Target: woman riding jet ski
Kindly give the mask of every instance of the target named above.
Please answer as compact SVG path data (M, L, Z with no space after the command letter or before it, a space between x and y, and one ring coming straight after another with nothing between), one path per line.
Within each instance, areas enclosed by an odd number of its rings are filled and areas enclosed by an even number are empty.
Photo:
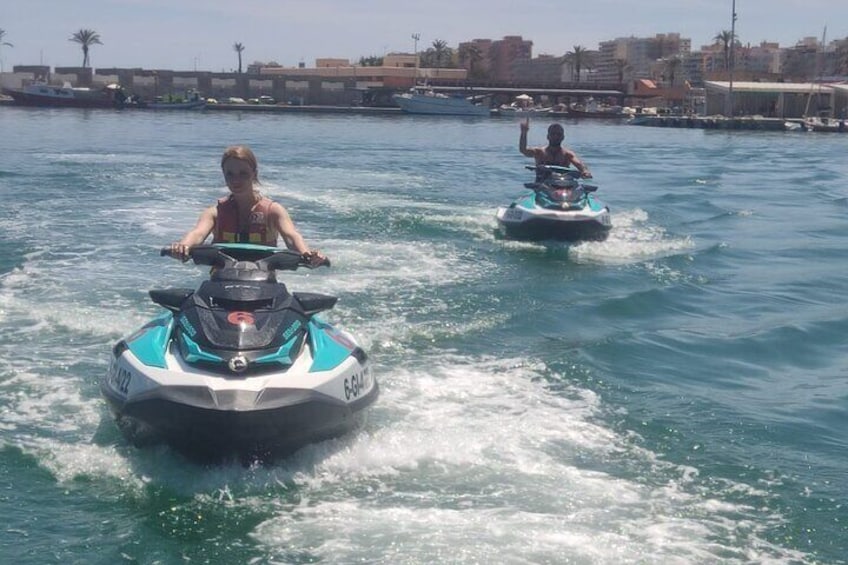
M292 452L306 444L344 434L358 426L364 420L364 409L376 400L379 391L366 355L351 335L326 323L317 314L332 308L338 298L317 293L289 292L284 284L277 282L275 271L310 267L309 259L295 252L251 244L217 244L192 247L189 253L195 264L213 266L211 275L197 290L180 288L149 291L153 301L168 310L114 346L109 370L101 382L101 390L122 433L136 446L165 442L193 459L211 460L234 456L247 460L265 460ZM163 255L172 253L165 247Z
M524 184L533 192L520 197L507 207L499 207L496 216L501 233L508 239L537 241L542 240L559 240L572 242L586 240L600 241L606 239L611 226L609 208L594 196L597 186L585 184L578 170L552 165L526 166L527 169L536 171L536 182Z

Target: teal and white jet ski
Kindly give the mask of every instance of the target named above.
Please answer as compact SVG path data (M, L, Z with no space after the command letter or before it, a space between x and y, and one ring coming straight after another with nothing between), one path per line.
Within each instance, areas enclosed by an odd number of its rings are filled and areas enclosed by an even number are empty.
M194 459L211 460L234 456L243 460L265 460L287 454L307 444L347 433L362 423L365 409L377 399L378 388L366 354L351 334L330 325L318 315L334 307L337 297L309 292L290 292L276 277L276 272L310 266L305 258L294 252L250 244L220 244L192 247L190 255L195 264L213 267L209 278L196 289L174 288L149 291L151 299L166 311L114 346L110 366L100 387L122 433L136 446L163 442Z
M583 241L603 241L607 236L612 226L609 208L594 195L598 187L585 183L577 170L565 167L549 165L525 167L536 172L536 181L524 185L533 192L522 195L508 206L498 208L496 215L499 230L505 238L530 241L555 240L572 242Z

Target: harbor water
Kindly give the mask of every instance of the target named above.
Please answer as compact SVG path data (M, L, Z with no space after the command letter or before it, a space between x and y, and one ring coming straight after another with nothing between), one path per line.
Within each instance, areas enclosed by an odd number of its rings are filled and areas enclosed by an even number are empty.
M522 193L528 161L517 152L519 120L346 115L26 109L0 106L0 562L17 564L92 563L482 563L533 564L847 563L848 538L848 136L808 133L646 128L589 121L565 122L566 142L590 165L614 225L607 241L577 244L509 242L496 236L495 209ZM360 432L307 447L273 465L195 465L163 446L136 450L120 436L98 391L114 343L157 314L147 289L198 284L205 270L159 257L158 250L190 229L201 210L226 193L218 162L225 146L248 143L259 157L261 190L287 207L308 243L329 255L333 267L286 275L289 289L335 294L340 300L327 319L357 335L370 355L382 393ZM544 145L547 121L531 121L530 144Z

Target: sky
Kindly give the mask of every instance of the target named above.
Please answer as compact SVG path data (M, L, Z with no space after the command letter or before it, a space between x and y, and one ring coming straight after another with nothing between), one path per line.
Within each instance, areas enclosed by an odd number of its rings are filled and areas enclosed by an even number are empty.
M3 40L14 46L0 45L0 63L6 72L16 65L81 66L82 48L68 39L79 29L95 30L103 43L90 49L90 63L94 68L127 67L181 70L230 71L238 68L238 56L232 45L243 44L243 67L255 61L276 62L289 68L302 62L312 67L317 57L347 58L354 64L359 58L396 52L412 53L417 45L411 35L419 34L418 49L423 51L440 39L455 49L460 42L478 38L499 39L508 35L518 35L533 42L533 57L543 54L563 55L577 46L596 50L599 42L622 37L651 37L659 33L678 33L691 40L693 49L712 43L717 33L731 28L732 0L435 0L3 0L0 4L0 29L6 30ZM778 42L784 48L808 36L829 41L848 37L848 0L736 0L736 33L742 43Z

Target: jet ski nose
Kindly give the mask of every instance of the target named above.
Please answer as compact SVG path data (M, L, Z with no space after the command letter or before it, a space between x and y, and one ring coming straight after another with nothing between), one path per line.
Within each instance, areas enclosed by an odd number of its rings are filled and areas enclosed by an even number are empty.
M554 189L571 189L575 188L579 186L579 182L575 179L570 177L561 176L557 176L550 179L545 183L549 186Z
M240 373L244 371L248 368L249 364L247 360L243 355L239 354L239 355L232 357L228 362L228 367L231 371L236 373Z
M214 281L242 281L265 282L276 282L275 271L260 268L255 262L243 261L239 261L230 266L222 267L214 269L210 279Z

